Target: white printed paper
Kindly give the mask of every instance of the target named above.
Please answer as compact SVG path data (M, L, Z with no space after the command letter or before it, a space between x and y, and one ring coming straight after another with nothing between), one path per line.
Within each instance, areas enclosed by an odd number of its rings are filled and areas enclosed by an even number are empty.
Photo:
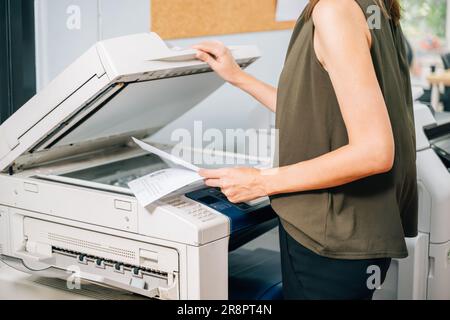
M203 180L203 178L193 171L182 169L171 168L158 171L130 182L128 185L136 197L139 203L144 207L146 207L156 201L176 191L194 183Z
M135 143L144 150L154 154L164 159L172 162L187 169L197 172L201 169L198 167L180 158L170 154L155 147L151 145L139 140L135 138L132 138Z
M142 141L133 138L133 141L143 149L158 156L163 159L170 161L187 169L170 168L158 171L132 181L128 185L136 197L141 206L146 207L158 200L186 187L203 180L203 178L198 174L199 168L192 164L159 149Z
M278 0L277 3L276 17L276 21L293 21L298 19L302 12L305 8L309 1L310 0Z

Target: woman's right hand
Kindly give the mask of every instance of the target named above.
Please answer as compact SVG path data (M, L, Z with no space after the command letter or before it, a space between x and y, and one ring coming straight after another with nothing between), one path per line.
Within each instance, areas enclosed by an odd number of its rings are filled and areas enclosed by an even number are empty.
M231 53L229 49L222 43L218 41L206 41L192 47L197 50L198 50L197 57L200 60L205 62L221 77L226 81L234 85L238 84L245 74L243 70L239 66L236 62Z
M235 86L250 94L262 104L274 112L276 111L277 95L277 88L260 81L242 70L236 62L229 49L223 44L217 41L207 41L194 46L192 47L198 51L197 58L205 62L221 77L226 81Z

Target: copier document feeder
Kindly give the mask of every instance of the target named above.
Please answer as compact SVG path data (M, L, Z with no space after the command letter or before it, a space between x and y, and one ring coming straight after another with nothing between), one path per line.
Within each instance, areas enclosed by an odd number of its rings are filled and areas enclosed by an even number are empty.
M147 154L131 142L131 138L146 139L194 107L223 85L223 81L204 63L188 55L170 56L166 45L154 32L107 40L96 44L18 111L0 127L0 257L3 262L20 270L46 277L66 278L76 273L81 279L149 297L163 299L228 299L228 262L229 252L271 229L277 222L267 200L254 204L232 204L216 189L208 189L203 186L164 198L146 209L140 206L127 186L130 180L167 167L166 163L153 154ZM250 46L237 46L231 51L240 66L245 68L259 58L258 48ZM271 162L261 158L261 167Z

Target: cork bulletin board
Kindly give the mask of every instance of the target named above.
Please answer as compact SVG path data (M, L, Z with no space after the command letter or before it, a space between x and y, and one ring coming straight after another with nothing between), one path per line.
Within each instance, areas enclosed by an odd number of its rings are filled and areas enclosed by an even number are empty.
M163 39L172 39L202 36L252 32L290 29L294 27L296 21L276 22L276 12L277 0L152 0L152 15L151 19L152 25L152 31L157 32Z

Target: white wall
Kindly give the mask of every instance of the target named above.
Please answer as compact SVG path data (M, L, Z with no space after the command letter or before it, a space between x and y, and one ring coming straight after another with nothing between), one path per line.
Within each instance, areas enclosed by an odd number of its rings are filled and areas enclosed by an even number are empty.
M135 0L131 1L117 0L35 0L36 10L37 70L37 77L38 89L42 88L73 61L97 41L127 34L143 32L148 32L150 28L150 0ZM256 101L229 85L225 85L205 101L161 132L155 138L165 143L173 129L182 128L191 129L195 120L203 120L206 128L269 128L274 119L270 112L259 106ZM290 36L291 31L266 32L210 37L222 41L229 45L250 44L256 44L261 50L264 57L250 67L248 71L257 77L276 86L282 68ZM186 47L206 39L205 38L170 41L173 46ZM78 26L75 22L81 22Z
M134 0L130 1L118 0L35 0L36 52L37 80L37 87L39 91L71 63L94 44L101 40L133 33L147 32L150 28L150 0Z

